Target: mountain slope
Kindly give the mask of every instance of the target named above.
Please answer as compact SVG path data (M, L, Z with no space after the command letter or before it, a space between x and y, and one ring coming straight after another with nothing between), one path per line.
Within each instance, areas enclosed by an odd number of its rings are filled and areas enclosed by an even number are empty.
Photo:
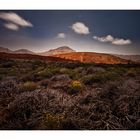
M121 55L115 54L114 56L120 57L120 58L132 61L139 62L140 62L140 55Z
M59 58L51 56L43 56L32 54L20 54L10 53L0 52L0 59L8 60L13 59L11 60L16 60L20 59L25 60L31 60L35 61L38 60L36 61L41 60L47 62L59 62L57 61L62 62L72 62L72 60L68 60L61 58Z
M76 51L67 46L63 46L55 49L51 49L51 50L40 53L37 54L45 56L50 56L60 54L69 53L74 52Z
M88 63L96 63L111 64L126 64L130 61L126 60L125 60L115 56L107 54L96 53L86 52L72 52L74 53L60 54L54 55L55 57L67 59L72 60L77 60L81 62Z

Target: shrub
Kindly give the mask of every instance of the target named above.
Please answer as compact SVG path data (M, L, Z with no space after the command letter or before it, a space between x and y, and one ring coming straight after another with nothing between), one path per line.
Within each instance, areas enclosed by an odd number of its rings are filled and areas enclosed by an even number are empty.
M91 85L94 81L94 79L92 75L86 75L88 76L84 76L82 79L82 82L86 85Z
M13 68L9 69L8 75L13 76L17 76L19 73L18 69L15 67L11 67Z
M38 127L39 122L39 118L41 117L44 112L47 103L47 99L42 96L43 95L39 93L33 94L35 93L31 93L27 92L29 93L23 93L16 97L14 101L9 103L7 110L7 117L5 117L5 120L1 121L0 128L5 129L29 129L36 129L34 128Z
M69 86L68 89L68 93L72 93L71 94L79 92L82 88L82 85L80 81L74 80L76 81L72 81Z
M4 79L3 78L2 74L1 76L0 74L0 80Z
M101 67L99 67L93 66L95 67L91 66L87 68L87 74L89 74L100 73L105 72L105 69Z
M49 81L48 79L43 79L45 80L40 81L40 85L46 87L48 87Z
M34 61L32 61L31 65L32 63L32 69L35 69L41 66L45 66L45 62L38 60Z
M67 68L61 68L60 71L60 73L65 74L69 73L69 69Z
M37 88L37 84L34 82L28 81L24 83L23 83L20 88L21 88L22 91L32 91L36 89Z
M56 114L46 113L43 118L43 124L45 128L43 129L52 130L61 129L61 123L64 119L64 115L62 114Z
M0 74L7 74L8 73L8 69L6 68L0 68Z
M5 68L9 68L13 66L14 64L15 66L15 62L13 61L8 61L4 63L3 64L4 69Z
M69 70L68 74L70 78L74 80L78 80L81 76L79 73L72 70Z
M87 85L90 85L95 82L96 83L102 83L104 79L102 75L101 74L99 75L93 75L95 76L91 75L85 76L86 77L82 78L83 83Z
M127 71L126 76L133 77L137 76L136 75L136 72L133 70L131 69Z
M45 69L41 71L40 71L37 73L39 77L40 76L46 78L50 78L51 77L55 74L59 73L59 68L47 68L49 69Z
M101 75L102 77L103 82L110 81L118 80L120 77L121 76L116 73L111 71L104 73Z

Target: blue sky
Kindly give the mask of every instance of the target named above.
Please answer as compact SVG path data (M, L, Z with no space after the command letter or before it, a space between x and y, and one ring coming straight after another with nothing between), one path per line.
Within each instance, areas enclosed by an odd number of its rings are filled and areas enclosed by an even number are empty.
M36 10L17 10L15 11L12 10L8 11L0 11L0 46L9 48L13 50L23 48L38 52L44 51L55 48L65 45L70 47L78 51L93 52L109 53L128 54L140 54L140 11L126 11L88 10L40 10L42 11Z

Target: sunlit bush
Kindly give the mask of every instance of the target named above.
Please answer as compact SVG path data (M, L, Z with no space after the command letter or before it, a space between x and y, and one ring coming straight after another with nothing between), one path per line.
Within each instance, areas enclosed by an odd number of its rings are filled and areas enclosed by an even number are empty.
M64 115L62 114L56 114L46 113L43 118L43 121L44 129L51 130L61 129L61 125L63 120L64 120Z
M37 88L37 84L34 82L28 81L26 82L21 85L20 86L21 90L24 91L32 91L36 89Z
M76 93L80 91L81 91L81 90L83 87L81 82L76 80L74 81L72 81L69 86L68 89L68 93L72 93L70 94Z

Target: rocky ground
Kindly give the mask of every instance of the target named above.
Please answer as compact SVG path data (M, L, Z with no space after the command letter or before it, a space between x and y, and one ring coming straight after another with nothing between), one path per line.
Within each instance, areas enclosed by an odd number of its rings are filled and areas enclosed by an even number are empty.
M119 130L140 129L140 65L121 65L86 64L75 62L50 62L21 60L8 60L0 59L0 129L20 130L24 129L28 130L32 129L51 130Z

